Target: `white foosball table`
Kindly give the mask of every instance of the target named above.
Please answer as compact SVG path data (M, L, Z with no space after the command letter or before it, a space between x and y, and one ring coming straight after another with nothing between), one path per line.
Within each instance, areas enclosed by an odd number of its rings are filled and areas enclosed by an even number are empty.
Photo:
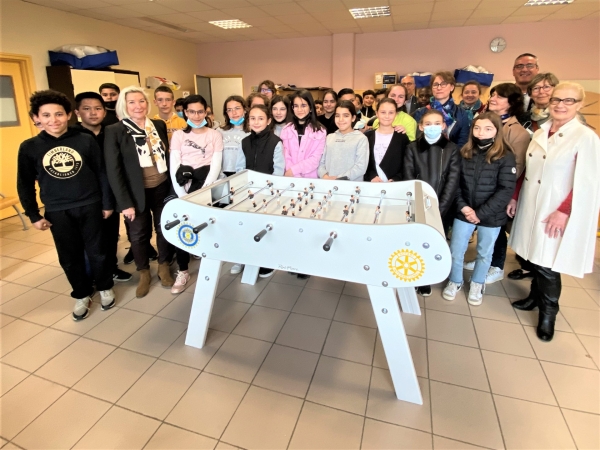
M223 261L245 264L242 282L254 284L260 267L269 268L365 284L368 290L396 393L398 399L422 405L422 398L398 303L404 313L421 314L414 287L438 283L446 279L451 267L451 257L444 233L435 192L429 184L418 181L376 183L279 177L246 170L186 196L166 203L161 219L164 236L172 244L202 258L186 338L186 345L202 348L205 342Z

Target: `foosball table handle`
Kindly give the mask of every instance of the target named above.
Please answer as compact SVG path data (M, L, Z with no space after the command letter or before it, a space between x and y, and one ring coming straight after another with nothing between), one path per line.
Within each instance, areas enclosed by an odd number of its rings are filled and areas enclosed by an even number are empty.
M337 236L337 233L335 232L331 232L329 237L326 242L323 246L323 250L327 252L330 251L332 245L335 238L336 240Z

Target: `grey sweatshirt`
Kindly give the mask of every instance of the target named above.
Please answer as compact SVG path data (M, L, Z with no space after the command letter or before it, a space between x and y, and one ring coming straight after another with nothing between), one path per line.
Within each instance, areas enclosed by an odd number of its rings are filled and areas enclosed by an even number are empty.
M223 139L223 154L221 171L226 172L236 172L236 163L238 158L238 154L242 152L241 145L242 139L250 134L249 132L244 132L242 128L233 127L229 130L219 129L219 131L222 135Z
M325 148L318 169L318 176L321 178L326 174L337 177L347 177L352 181L357 180L362 181L367 168L369 156L369 147L367 138L359 131L355 130L347 134L342 134L339 130L327 136Z

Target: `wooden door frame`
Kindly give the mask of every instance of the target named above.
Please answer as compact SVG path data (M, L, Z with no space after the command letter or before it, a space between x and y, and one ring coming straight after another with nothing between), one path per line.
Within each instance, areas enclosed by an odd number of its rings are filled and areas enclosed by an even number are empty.
M36 85L34 76L33 65L31 56L18 54L0 52L0 64L5 63L18 63L23 80L23 84L25 97L25 104L29 104L29 99L36 89ZM38 130L30 119L29 124L31 131L33 137L38 133ZM15 92L15 95L19 95L20 93Z

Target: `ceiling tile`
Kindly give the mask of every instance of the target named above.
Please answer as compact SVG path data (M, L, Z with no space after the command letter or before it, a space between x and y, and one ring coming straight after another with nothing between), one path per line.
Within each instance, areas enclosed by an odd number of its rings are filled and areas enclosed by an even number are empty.
M350 14L347 7L339 0L326 0L328 1L320 0L304 0L298 2L300 6L309 12L324 13L329 11L344 10Z
M579 2L566 5L561 12L566 11L587 11L592 12L600 10L600 1L596 1L592 3L579 3Z
M412 23L404 23L394 24L394 30L397 31L401 31L419 29L427 29L430 23L426 22L414 22Z
M290 28L294 30L302 33L307 32L329 32L329 30L323 25L319 23L307 23L303 24L290 24Z
M361 27L361 31L364 33L374 33L389 32L394 31L394 25L391 23L382 26L374 27Z
M550 15L543 19L543 21L552 20L573 20L582 19L590 15L590 11L564 11L562 10Z
M55 4L71 6L77 9L89 9L103 7L109 7L114 5L98 0L62 0L51 3L53 8Z
M388 27L392 27L392 16L386 17L373 18L363 19L357 19L356 24L362 29L367 28Z
M285 33L275 33L273 34L276 38L281 39L286 39L303 37L303 35L301 33L297 32L289 32Z
M365 8L383 6L389 6L389 0L342 0L343 4L345 5L347 9L358 8Z
M236 17L231 16L219 10L210 10L206 11L193 12L189 13L192 16L207 22L210 21L229 20L236 19Z
M544 6L532 6L526 7L524 6L517 9L512 15L515 16L537 16L542 15L546 16L553 13L566 7L563 5L546 5Z
M318 21L311 15L307 13L306 14L290 15L277 17L278 20L286 24L308 23L312 23Z
M117 6L129 5L134 4L146 3L149 0L102 0L108 3Z
M434 0L389 0L390 7L391 6L399 6L412 4L416 4L433 3L436 1Z
M217 9L232 8L244 7L253 6L252 4L245 0L202 0L201 2L207 5Z
M362 33L361 29L357 27L327 27L329 31L333 33L333 34L352 33Z
M330 31L326 30L324 31L307 31L300 33L305 37L311 37L326 36L330 36L332 33Z
M117 6L112 6L110 7L98 8L86 10L84 11L96 12L103 15L108 16L115 18L143 17L147 14L138 10L131 10L123 7Z
M439 11L448 11L467 10L471 10L475 9L480 2L480 0L448 0L446 1L436 1L434 8L434 12Z
M499 6L498 0L481 0L481 3L479 4L477 9L481 10L482 9L493 9L498 10L498 4ZM524 0L502 0L502 8L517 8L523 6L526 1Z
M259 8L254 6L249 7L238 8L226 9L220 9L226 14L234 17L237 19L245 21L246 19L259 18L264 18L269 16L266 12Z
M434 3L424 3L420 4L411 4L391 6L391 10L392 16L401 15L418 14L422 14L426 13L429 14L432 12Z
M506 15L501 17L485 17L475 18L471 17L465 22L464 26L476 26L489 25L500 24L506 19Z
M429 28L436 28L455 27L459 27L463 25L465 21L464 19L461 19L457 20L448 20L434 21L430 21L429 26Z
M258 18L246 19L245 22L246 22L254 27L267 27L274 24L281 24L277 20L272 17L264 17L262 18Z
M482 10L480 9L475 10L469 19L483 19L491 17L495 18L498 17L502 17L506 18L517 8L503 8L499 9L497 8L493 10L489 9Z
M74 11L80 9L76 6L63 3L57 3L51 0L29 0L29 2L37 5L64 11Z
M125 5L122 7L131 11L135 11L139 12L144 16L159 16L163 14L169 14L173 12L171 9L155 2L147 2L143 3L130 5Z
M278 33L276 34L283 33L291 32L296 31L293 29L288 25L277 23L273 23L272 25L264 27L259 27L264 31L270 33Z
M175 11L184 12L190 12L203 11L212 9L212 7L204 4L196 0L169 0L165 1L160 1L159 3L170 8Z
M289 3L274 4L264 5L260 8L267 13L273 16L289 15L296 14L303 14L307 11L293 1L292 3L288 2Z
M247 0L252 4L258 6L274 5L278 5L288 3L292 3L296 0Z
M405 24L413 22L418 23L429 22L430 18L430 13L426 13L424 14L420 14L401 16L393 16L393 21L394 25L399 24Z
M193 23L181 24L182 27L185 28L196 31L197 32L202 32L213 31L215 26L206 22L196 22L198 23Z
M535 22L540 21L549 15L547 14L542 14L540 15L534 16L530 15L526 16L510 16L501 23L520 23Z
M431 16L431 21L454 20L462 19L466 20L473 12L473 10L445 10L441 11L437 10L434 10Z
M174 14L161 15L159 20L166 22L176 25L188 24L193 23L201 23L199 22L205 23L205 22L189 14L181 13L172 13Z
M112 16L100 13L93 9L87 9L89 10L85 10L71 11L75 14L95 19L100 20L111 22L116 19Z

